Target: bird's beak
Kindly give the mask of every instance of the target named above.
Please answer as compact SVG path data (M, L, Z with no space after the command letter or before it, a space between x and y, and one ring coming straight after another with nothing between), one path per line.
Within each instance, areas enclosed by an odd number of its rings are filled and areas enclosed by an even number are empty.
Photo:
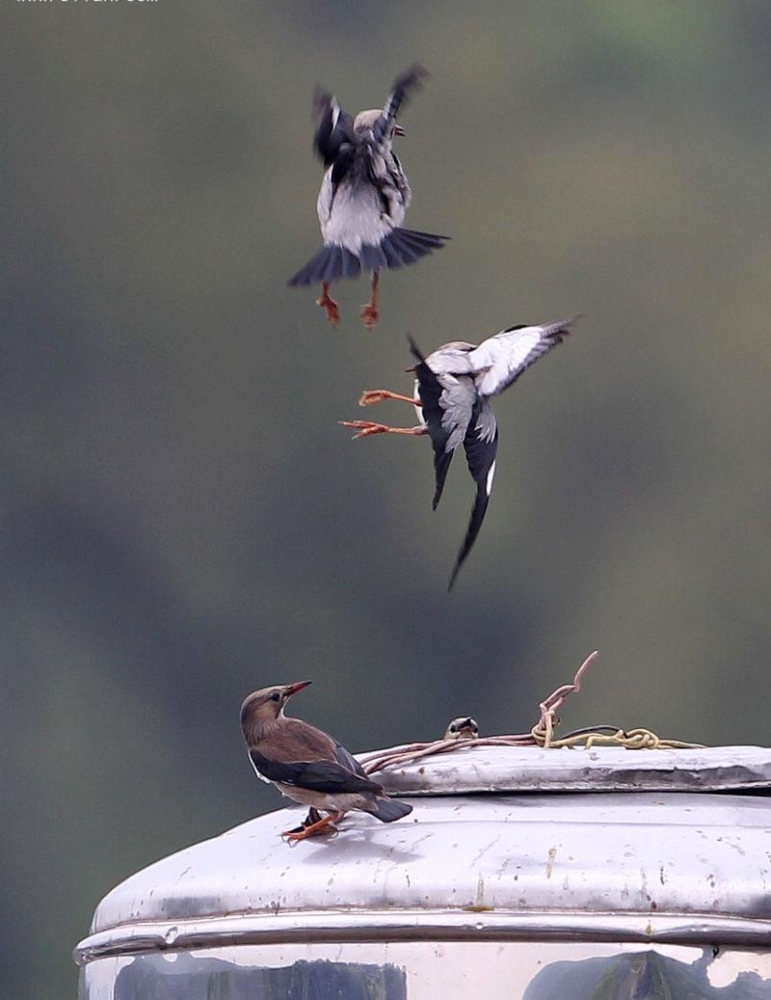
M296 682L285 687L285 697L289 697L311 684L313 682L309 681Z
M394 122L393 129L393 134L396 136L403 136L406 134L402 126L398 122Z

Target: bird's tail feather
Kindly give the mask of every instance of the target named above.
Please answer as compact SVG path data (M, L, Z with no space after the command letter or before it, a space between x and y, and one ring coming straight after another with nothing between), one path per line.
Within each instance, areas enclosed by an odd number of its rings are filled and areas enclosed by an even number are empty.
M304 286L322 282L329 282L341 278L358 276L361 269L360 259L345 247L334 245L324 247L288 281L289 286Z
M357 255L343 246L333 245L325 246L302 268L288 282L289 286L303 286L321 282L330 282L340 278L357 277L360 273L362 266L367 270L375 272L390 268L396 268L415 262L422 257L442 248L450 237L410 230L398 227L387 234L378 245L363 245Z
M371 810L371 814L384 823L389 823L397 820L407 815L412 812L412 806L395 799L379 799L376 800L375 808Z
M393 268L412 263L438 249L443 247L450 237L406 229L397 227L385 236L380 245L388 267Z
M378 245L363 245L359 254L362 265L370 271L378 271L390 268L398 268L404 265L414 263L423 256L430 254L433 250L442 248L449 237L415 231L397 227L387 234Z

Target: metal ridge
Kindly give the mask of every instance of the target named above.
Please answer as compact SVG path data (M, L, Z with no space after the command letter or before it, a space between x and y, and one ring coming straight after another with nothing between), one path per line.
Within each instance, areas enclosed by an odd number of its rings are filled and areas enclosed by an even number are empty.
M389 792L402 795L438 796L523 791L559 792L684 791L695 792L771 790L771 749L757 746L710 747L697 749L635 749L601 746L556 749L552 748L477 745L471 740L462 742L454 752L430 756L377 772L377 778ZM375 751L359 757L364 760L372 759L389 751Z
M328 942L332 943L427 940L436 941L534 940L543 941L640 942L691 945L712 945L771 946L771 921L704 914L669 914L665 915L632 913L596 914L561 912L474 912L473 907L458 911L402 911L391 913L375 910L356 910L333 913L322 911L298 911L282 914L230 914L199 920L128 924L90 935L73 950L76 963L82 966L97 959L151 952L189 950L238 945Z

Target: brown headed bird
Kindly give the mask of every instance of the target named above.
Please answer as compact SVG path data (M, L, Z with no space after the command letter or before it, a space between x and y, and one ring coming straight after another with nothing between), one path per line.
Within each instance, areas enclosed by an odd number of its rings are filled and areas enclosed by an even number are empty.
M326 832L349 810L365 811L386 824L399 819L413 811L410 805L388 798L382 785L368 777L361 766L344 747L324 732L300 720L284 717L284 707L289 697L312 683L306 681L262 689L248 695L241 708L241 724L252 764L259 778L276 786L283 795L310 808L308 816L301 826L283 834L291 840L300 840Z

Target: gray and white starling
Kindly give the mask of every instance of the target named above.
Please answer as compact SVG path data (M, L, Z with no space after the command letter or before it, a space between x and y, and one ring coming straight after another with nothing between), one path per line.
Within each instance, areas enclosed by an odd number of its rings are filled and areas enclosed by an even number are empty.
M409 264L443 246L448 237L401 228L411 198L411 189L392 146L393 136L405 134L395 118L409 95L427 74L421 66L415 66L397 78L383 109L366 110L353 117L345 112L331 93L317 88L314 98L315 133L313 146L326 167L317 202L317 210L324 246L308 263L289 280L289 286L302 286L321 282L321 296L316 303L325 309L330 322L336 324L339 319L338 304L328 295L331 282L344 277L357 277L363 267L371 273L371 297L360 313L367 329L378 320L378 285L381 270Z
M334 825L348 810L358 810L371 814L382 822L389 823L408 815L413 807L388 797L382 785L368 777L361 766L341 744L322 731L298 719L284 717L284 708L288 699L312 682L304 681L261 689L249 695L241 706L241 725L253 767L261 779L275 785L284 796L310 807L308 816L301 826L284 834L289 840L302 840L334 829Z
M434 453L435 487L432 507L435 511L440 500L452 458L459 445L463 445L469 470L476 484L477 492L466 535L459 551L449 584L451 588L480 531L490 500L496 463L498 431L490 400L514 383L523 372L563 340L573 319L542 325L515 325L476 345L460 341L450 342L424 357L413 340L409 338L411 352L418 362L415 366L415 397L409 397L385 390L364 391L358 405L367 406L388 399L402 400L415 406L419 422L414 428L394 427L368 421L340 421L342 425L357 429L356 438L382 433L430 435Z

